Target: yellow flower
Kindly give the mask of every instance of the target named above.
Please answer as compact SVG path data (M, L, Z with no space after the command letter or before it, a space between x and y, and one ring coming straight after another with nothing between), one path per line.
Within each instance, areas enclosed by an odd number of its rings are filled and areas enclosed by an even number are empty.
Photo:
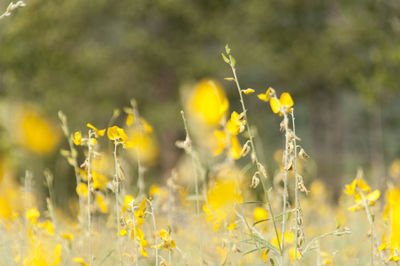
M294 104L293 100L290 94L286 92L282 93L279 100L276 98L270 98L270 106L273 112L275 113L279 113L279 115L282 115L282 111L285 112L291 112L292 108L292 107Z
M153 128L145 119L141 117L140 120L141 125L143 128L145 133L149 133L149 134L153 133Z
M216 182L215 184L208 192L207 199L208 197L208 204L204 205L203 208L204 211L207 215L207 221L211 221L213 224L213 228L216 232L220 226L223 221L229 216L233 214L234 207L236 203L242 202L242 197L237 182L235 178L227 178Z
M37 219L40 215L39 211L35 208L31 208L26 211L26 219L30 221L31 221L32 224L36 224Z
M74 133L73 143L78 146L82 144L82 137L81 133L77 131L77 132Z
M136 159L140 159L141 163L147 165L152 165L156 164L159 154L159 149L157 141L154 135L148 131L142 130L138 128L132 128L128 130L129 139L132 139L131 144L132 149L129 150L128 154Z
M243 90L243 94L244 93L247 95L254 93L256 91L253 89L250 88Z
M16 126L16 132L17 139L20 145L29 151L38 154L48 154L54 151L57 147L60 141L61 137L60 131L58 127L40 113L40 112L33 108L25 108L21 113L17 115L17 119L15 120Z
M36 224L38 228L45 228L48 234L53 235L54 235L54 231L55 233L54 227L51 221L45 221L41 223Z
M70 233L61 233L61 235L60 236L66 240L71 241L73 240L73 235Z
M105 134L105 129L100 130L93 126L92 124L88 123L87 122L87 127L91 129L95 132L97 136L104 136Z
M88 196L88 188L86 184L84 183L80 183L76 188L76 190L77 194L81 196L86 197Z
M268 102L269 101L271 96L271 91L273 90L270 86L267 91L265 91L267 92L263 94L259 94L258 97L261 100L265 102Z
M199 120L207 125L214 126L218 125L226 116L228 110L229 104L228 100L222 87L217 81L210 79L204 79L197 84L193 90L190 98L188 102L187 106L189 113Z
M240 158L241 158L242 147L241 146L236 136L232 136L231 139L231 146L230 153L229 153L232 158L236 160Z
M387 209L388 215L390 218L391 234L390 241L391 249L396 249L398 252L400 249L400 203L399 205L400 199L400 187L396 187L398 188L389 189L386 193Z
M108 182L108 178L103 175L100 174L94 171L92 171L92 175L93 181L92 185L94 189L105 190L106 186Z
M264 220L268 218L268 214L266 210L265 209L261 207L258 207L254 209L253 213L254 219L256 222L259 221Z
M350 185L346 185L345 187L345 191L344 192L349 195L354 195L356 186L357 184L357 178L355 178Z
M102 213L106 213L108 212L108 208L104 197L103 195L98 193L97 195L96 193L96 199L97 205L98 205L100 210Z
M161 239L169 241L167 240L170 240L170 236L168 232L169 231L164 230L166 229L161 229L159 233L159 234L161 238Z
M226 130L232 134L234 136L238 135L240 133L244 130L244 126L246 125L246 121L244 120L243 116L234 111L235 112L232 112L230 120L227 122L226 126Z
M134 201L134 197L130 195L125 195L124 200L124 202L123 206L125 209L126 210L131 210L131 205L133 204L132 202Z
M110 140L124 142L128 140L128 137L124 130L125 129L120 128L117 126L112 126L114 127L109 127L107 131L107 135Z
M74 262L78 263L82 266L89 266L89 264L85 262L85 260L83 258L79 257L74 257L73 260Z
M227 145L227 136L224 130L215 130L213 133L214 141L212 151L213 149L213 155L216 156L220 155Z
M135 116L132 114L128 114L126 121L126 125L129 126L133 123Z

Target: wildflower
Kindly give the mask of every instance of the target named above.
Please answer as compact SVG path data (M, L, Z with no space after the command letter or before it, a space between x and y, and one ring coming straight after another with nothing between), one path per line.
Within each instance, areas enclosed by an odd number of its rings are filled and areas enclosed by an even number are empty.
M270 104L271 108L274 113L279 113L279 115L282 115L282 111L285 112L291 112L292 109L291 109L294 103L290 94L286 92L282 93L279 100L276 98L271 98L270 100Z
M388 190L386 193L386 198L387 204L385 207L385 213L388 218L389 216L389 221L391 229L390 243L391 249L394 249L398 251L400 250L400 204L399 206L400 198L400 189L399 187Z
M88 196L88 188L86 184L84 183L80 183L76 188L76 190L77 194L81 196L86 197Z
M48 234L53 235L54 235L54 231L55 233L54 227L51 221L45 221L41 223L36 224L38 228L45 228Z
M253 89L250 88L243 90L243 94L244 93L247 95L254 93L256 91Z
M192 92L187 106L189 113L195 117L198 121L210 126L215 126L219 124L225 117L229 106L229 102L221 85L217 81L210 79L204 79L198 83L195 87Z
M60 236L66 240L71 241L73 240L73 235L70 233L61 233L61 235Z
M83 258L79 257L74 257L72 260L77 263L78 263L82 266L89 266L89 264L85 262L85 260Z
M96 201L99 208L102 213L106 213L108 212L108 208L104 197L102 194L98 193L97 195L96 193Z
M231 139L231 148L229 152L230 156L234 159L238 159L242 157L242 148L239 142L239 141L236 136L232 136Z
M138 128L131 128L127 131L130 139L132 139L131 144L132 149L130 149L128 154L134 158L139 159L142 164L148 165L152 165L156 163L159 155L159 149L157 141L155 137L151 132L153 131L149 127L152 127L149 125L147 130L142 130Z
M289 244L293 243L295 239L294 234L288 231L287 230L284 234L284 242L288 244ZM277 235L276 237L275 235L271 242L275 247L279 248L278 243ZM281 239L281 233L278 228L278 232L279 242Z
M257 223L257 221L261 221L267 219L268 215L267 211L263 208L262 207L259 207L255 208L253 212L254 219Z
M227 122L226 126L226 130L232 134L234 136L238 135L239 133L243 132L244 128L245 128L246 122L243 118L243 115L239 115L236 111L232 112L230 120Z
M271 97L271 93L275 91L270 87L269 87L267 91L265 91L267 92L263 94L259 94L258 97L261 100L265 102L268 102L269 101Z
M82 145L82 137L81 133L77 131L77 132L74 133L73 143L78 146L81 145Z
M100 130L93 126L92 124L88 123L87 122L87 127L91 129L95 132L97 136L103 136L105 135L105 131L107 130L104 129Z
M36 154L43 155L48 154L54 151L58 145L60 141L61 137L60 130L49 120L44 116L37 110L33 108L26 108L21 113L17 115L16 124L16 128L17 140L21 146L27 150Z
M109 127L107 131L107 135L110 140L118 142L126 142L128 139L128 137L124 130L125 129L120 128L117 126L112 126L114 127Z
M26 211L26 219L30 221L31 221L32 224L36 224L37 219L40 215L39 211L35 208L31 208Z
M351 184L345 186L345 188L344 192L349 195L353 195L356 204L348 208L349 211L355 211L360 210L364 208L364 203L363 198L364 196L360 193L367 193L371 191L370 187L368 185L365 181L361 179L355 178L352 182ZM378 200L380 196L380 191L378 190L374 190L374 191L370 193L365 196L365 201L366 201L368 205L374 205L376 200Z
M126 121L126 125L129 126L133 123L135 116L132 114L128 114Z
M242 197L240 192L238 188L236 180L233 178L228 178L228 179L216 181L215 185L208 191L207 199L208 197L208 204L204 205L203 208L204 211L207 215L207 221L211 221L213 224L213 229L216 231L220 227L221 223L233 213L234 207L236 203L242 202Z
M134 200L135 200L133 196L129 195L125 195L124 198L123 208L126 210L131 210L132 207L130 206L133 206Z
M224 130L216 130L213 132L214 142L213 155L215 156L220 155L227 145L227 136Z

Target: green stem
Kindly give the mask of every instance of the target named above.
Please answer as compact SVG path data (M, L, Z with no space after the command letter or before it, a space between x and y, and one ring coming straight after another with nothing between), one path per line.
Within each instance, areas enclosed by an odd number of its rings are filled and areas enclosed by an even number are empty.
M261 164L258 158L257 153L255 147L253 136L249 125L249 121L247 116L247 112L244 101L241 88L238 80L236 70L232 63L231 56L229 60L232 72L234 76L234 80L240 97L240 101L243 113L244 113L244 118L246 122L246 127L249 138L250 143L254 160L255 165L256 164L257 169L261 174L263 171L263 169L261 169ZM275 218L270 201L269 197L269 193L264 180L265 176L264 178L260 178L262 186L264 191L265 197L268 207L269 212L272 218L273 223L275 232L277 239L279 248L281 253L283 253L280 244L279 236L275 220Z
M91 166L92 156L92 145L91 140L92 134L92 130L89 129L88 136L88 159L87 163L88 177L87 183L88 189L87 218L88 222L87 227L88 227L89 249L89 258L90 266L94 265L93 264L92 248L91 231L91 209L90 211L91 205L91 192L92 172Z
M114 142L114 156L115 174L114 178L115 182L115 188L114 186L115 192L115 200L116 208L117 228L118 250L120 262L120 265L122 265L122 247L120 235L120 216L119 197L119 165L117 157L117 149L118 143L115 139Z

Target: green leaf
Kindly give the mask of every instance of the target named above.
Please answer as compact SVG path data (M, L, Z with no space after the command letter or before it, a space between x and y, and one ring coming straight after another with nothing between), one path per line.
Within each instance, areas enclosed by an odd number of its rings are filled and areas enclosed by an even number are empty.
M229 55L231 50L228 44L226 44L225 49L226 53Z
M233 56L229 55L229 58L233 67L235 66L236 62L235 58Z
M224 53L221 53L221 55L224 61L228 64L230 63L228 58L226 57Z

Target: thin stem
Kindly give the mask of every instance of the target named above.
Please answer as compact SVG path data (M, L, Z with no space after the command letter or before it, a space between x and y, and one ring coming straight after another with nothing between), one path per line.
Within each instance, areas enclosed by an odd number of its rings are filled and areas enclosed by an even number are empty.
M67 123L67 118L63 112L59 110L58 115L61 122L61 127L64 134L67 139L69 148L70 148L70 159L71 157L70 163L72 163L74 170L76 179L76 183L77 187L81 182L81 178L77 161L77 152L74 146L72 137L70 136L70 132ZM83 219L84 221L83 214L83 198L78 192L79 206L79 214L78 219L80 223L80 224L83 228Z
M119 143L115 140L114 141L114 156L115 174L114 178L115 184L114 191L115 189L115 197L117 224L117 228L118 250L120 261L120 265L122 265L122 247L120 235L120 216L119 197L119 165L117 157L117 148Z
M292 123L293 138L294 156L293 168L295 176L295 205L296 215L295 220L296 225L295 244L295 254L294 265L296 266L297 262L298 242L298 238L300 230L300 223L299 219L301 208L298 193L299 190L298 185L299 183L297 171L297 143L296 139L295 122L294 110L292 109L291 113Z
M199 185L199 171L202 176L203 172L200 161L197 155L193 149L192 146L191 136L190 136L188 124L183 110L181 110L181 114L184 125L186 136L183 146L184 149L186 153L190 155L193 168L195 172L194 175L195 186L196 206L196 214L199 218L200 214L200 206ZM200 238L199 249L201 260L201 265L203 265L203 243L202 238Z
M92 140L91 142L92 135L92 131L93 130L89 129L88 136L88 158L87 162L88 178L87 180L88 192L87 215L87 226L89 242L89 258L90 266L94 265L93 264L92 248L91 231L91 192L92 172L91 166L92 158Z
M319 240L328 236L332 235L341 236L339 235L349 234L351 233L349 229L347 228L342 229L344 230L337 230L325 233L314 238L307 244L303 251L303 257L304 255L313 244Z
M371 262L371 266L374 264L374 254L373 256L374 250L374 241L375 241L377 249L379 247L379 243L377 237L375 233L374 221L373 220L371 211L369 208L369 206L364 194L359 188L358 191L360 193L366 212L370 226L371 234L371 256L370 258ZM378 251L379 255L382 261L386 264L382 251Z
M265 169L261 169L262 165L259 160L258 157L255 147L253 136L249 125L249 121L247 115L247 111L245 106L244 99L242 94L242 90L239 83L237 76L236 70L233 64L231 57L229 57L229 64L231 68L232 72L234 76L234 80L240 97L240 101L243 113L244 113L244 118L246 122L246 129L248 134L251 147L254 160L255 165L256 163L257 170L261 173L265 172ZM271 215L273 223L276 236L278 241L278 245L281 253L283 253L280 244L279 236L277 228L275 221L275 217L272 208L269 197L269 193L264 180L263 178L260 178L262 186L264 191L265 197L268 207L269 212ZM265 175L264 178L266 178Z
M138 266L138 260L139 256L138 255L138 251L136 235L136 225L135 212L133 202L132 204L132 208L131 206L132 212L132 217L133 229L134 239L135 259L135 265Z
M288 196L288 170L287 170L289 158L289 137L288 120L287 115L284 111L283 113L284 117L285 139L285 146L284 163L284 167L283 184L284 188L283 193L283 213L285 214L286 212ZM284 252L284 237L286 229L286 218L284 214L282 221L281 240L282 251L283 250ZM284 265L284 257L282 252L281 263L281 265Z
M153 227L153 231L155 232L154 236L155 240L155 251L156 261L155 265L158 266L158 247L157 234L157 230L155 218L153 206L151 201L149 200L147 200L150 206L151 211L150 214L152 217Z
M197 167L194 156L193 155L193 150L191 144L191 139L190 135L186 118L183 110L181 110L181 114L184 124L185 131L186 133L186 137L185 142L187 143L188 147L188 152L191 156L192 163L194 170L195 168L195 173L194 177L195 181L195 186L196 204L196 213L198 217L200 213L199 188L198 185L198 171L196 171Z

